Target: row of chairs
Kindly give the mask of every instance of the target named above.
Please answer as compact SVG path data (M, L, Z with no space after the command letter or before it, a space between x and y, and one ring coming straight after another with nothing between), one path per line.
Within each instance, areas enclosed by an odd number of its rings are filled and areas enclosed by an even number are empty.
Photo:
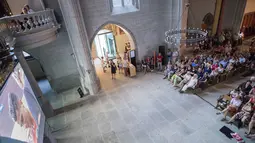
M236 68L230 71L226 71L223 73L213 77L211 77L206 81L208 82L199 83L194 90L196 93L196 91L198 92L205 89L209 87L225 81L237 75L244 73L246 69L246 67L247 66L239 64L241 65L237 66L239 68Z

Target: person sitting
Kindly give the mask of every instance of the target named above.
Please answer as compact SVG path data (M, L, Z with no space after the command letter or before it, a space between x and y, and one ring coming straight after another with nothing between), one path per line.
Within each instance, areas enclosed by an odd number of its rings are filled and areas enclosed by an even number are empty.
M250 138L251 136L251 131L252 129L255 125L255 113L253 113L253 116L252 116L248 126L248 132L245 132L246 136L246 137ZM255 137L254 134L253 136Z
M250 120L254 108L254 104L250 103L246 103L242 108L240 112L236 113L233 117L232 115L231 119L226 123L231 124L232 124L234 120L238 120L242 121L239 123L242 123L238 125L239 129L243 123L244 126L245 122L246 122Z
M209 76L210 77L214 77L218 75L219 73L217 69L214 70L213 69Z
M166 79L171 80L171 78L178 70L178 66L176 64L175 66L171 68L170 72L168 74L168 78Z
M230 63L235 64L236 62L235 58L232 56L229 60Z
M252 87L251 83L253 83L249 80L246 82L245 82L238 86L238 88L241 92L242 98L242 100L246 100L247 99L247 95L249 95L250 90L251 92Z
M200 77L199 82L203 82L203 83L207 82L208 78L208 73L206 71L201 78Z
M251 82L255 83L255 77L253 75L250 79ZM254 86L254 85L253 84L253 86Z
M246 62L246 60L244 56L242 55L240 55L239 59L239 63L242 64Z
M229 63L226 68L226 71L232 71L234 67L233 64L234 63Z
M220 65L217 69L218 73L222 74L223 72L224 74L224 70L225 70L222 64L220 64Z
M213 60L212 54L211 56L210 54L207 58L208 63L209 62L212 62Z
M193 88L193 90L196 86L198 82L198 78L197 74L194 74L189 81L190 82L188 82L183 86L179 92L181 93L185 92L188 88Z
M208 73L208 76L212 71L210 64L207 63L205 66L204 71L204 73Z
M229 92L230 93L226 95L222 95L217 99L217 103L215 109L217 109L218 108L220 104L218 103L223 103L225 107L227 103L229 98L226 98L224 97L227 96L231 98L229 99L232 99L238 96L239 96L240 92L238 88L235 89Z
M223 53L225 50L224 46L221 44L215 49L216 54L217 53Z
M172 82L174 87L178 86L176 85L184 78L182 76L186 75L184 74L186 73L184 68L180 70L174 74L171 78L171 82Z
M231 91L230 90L229 96L232 98L236 98L234 97L239 96L240 92L241 91L237 88L235 89Z
M199 79L198 86L199 88L204 89L206 84L206 81L207 83L209 76L208 78L208 74L206 71L203 75L203 77Z
M188 65L187 67L187 71L192 72L193 72L193 69L191 65Z
M252 75L255 71L255 64L254 63L250 63L252 64L247 66L248 69L243 76L244 77L246 77Z
M236 112L242 103L241 98L240 100L240 96L236 96L235 98L231 98L233 99L231 100L229 106L228 104L227 109L226 107L223 111L216 113L218 115L222 113L223 115L224 113L224 117L220 120L222 121L225 121L226 119L227 114L230 112Z
M212 70L213 70L217 69L219 64L217 63L219 62L216 62L212 64Z
M196 60L195 59L193 63L192 61L192 65L191 63L192 67L197 67L198 65L198 61Z
M228 64L228 61L225 59L222 60L218 63L224 67L222 68L226 68Z
M186 71L188 72L184 75L182 81L177 85L180 87L184 86L184 84L186 84L191 78L193 73L189 71Z
M198 68L196 75L197 73L198 77L199 80L203 77L204 73L201 68Z
M232 46L230 41L228 41L228 42L225 46L225 53L230 53L232 50Z

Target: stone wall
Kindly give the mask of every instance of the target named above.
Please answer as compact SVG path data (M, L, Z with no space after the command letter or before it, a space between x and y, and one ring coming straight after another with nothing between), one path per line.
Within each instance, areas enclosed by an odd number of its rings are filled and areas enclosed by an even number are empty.
M165 45L165 36L164 34L166 30L179 27L180 11L181 11L180 6L181 0L140 0L140 9L138 12L134 12L118 15L112 15L110 9L109 0L80 0L82 10L89 40L92 44L94 36L101 27L107 23L114 23L122 26L131 34L134 39L137 52L138 60L148 54L152 54L153 51L158 51L158 46ZM67 33L58 1L52 0L43 0L45 7L48 8L54 9L57 20L63 26L59 31L58 39L54 42L32 50L27 51L32 55L39 60L45 71L45 73L51 84L52 88L58 92L72 88L81 84L80 81L76 62L72 55L74 53Z
M44 0L44 4L46 8L49 8L54 9L55 15L57 19L57 20L61 25L61 29L57 32L59 32L58 35L57 40L51 43L38 48L32 49L28 51L34 57L39 60L45 71L45 74L51 85L54 90L58 92L64 91L68 89L70 89L74 87L80 86L80 82L79 75L76 62L72 55L73 53L72 47L69 40L68 34L66 30L61 11L59 7L59 5L57 1L48 0Z
M28 0L17 0L19 1L15 0L6 0L11 10L13 15L21 14L22 10L22 9L24 6L24 5L28 3Z
M90 42L92 43L94 37L98 30L106 23L114 23L123 25L130 34L134 36L136 43L136 47L138 59L142 58L147 54L151 54L155 50L157 51L159 45L165 45L164 38L164 33L168 28L172 28L177 26L178 17L179 13L179 6L180 0L158 0L160 1L152 0L140 0L140 9L138 12L134 12L118 15L112 15L110 8L109 0L81 0L80 2L84 17L87 31Z
M214 15L216 0L190 0L190 3L188 17L188 26L191 27L201 28L202 23L203 25L203 20L204 16L208 13L210 13Z
M247 2L245 10L245 14L251 12L255 12L255 0L247 0Z

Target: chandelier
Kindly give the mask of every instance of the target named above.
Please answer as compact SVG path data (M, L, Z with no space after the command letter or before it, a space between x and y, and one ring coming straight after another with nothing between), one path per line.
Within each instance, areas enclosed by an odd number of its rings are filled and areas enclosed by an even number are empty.
M177 28L175 29L169 30L165 32L165 41L168 43L176 45L181 44L187 45L200 44L204 42L206 40L208 32L209 31L198 28L191 28L183 29ZM187 3L186 5L185 3L185 10L183 10L183 12L180 18L178 24L177 22L177 27L179 27L181 20L186 9L187 11L191 3ZM190 10L189 11L190 13ZM192 16L192 13L191 14Z
M208 33L207 31L202 29L196 28L189 28L187 29L173 29L165 32L165 37L166 35L165 41L168 43L177 45L178 44L185 44L190 45L203 42L205 41Z

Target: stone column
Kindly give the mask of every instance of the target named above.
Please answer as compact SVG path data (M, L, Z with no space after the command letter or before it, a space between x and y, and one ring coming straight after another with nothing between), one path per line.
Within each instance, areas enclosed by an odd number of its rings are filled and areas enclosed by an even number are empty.
M219 28L220 30L229 29L233 30L233 32L239 32L244 13L247 0L223 0L224 3L222 4L221 17L222 18L220 23L219 24Z
M88 92L91 96L95 94L99 91L100 87L100 83L98 78L96 74L95 68L92 63L91 52L89 41L81 9L79 0L58 0L64 19L69 37L75 56L80 76L81 84L83 88L84 92Z
M240 0L237 2L237 6L235 12L236 10L235 18L233 22L233 32L238 33L240 32L240 30L242 22L245 9L247 1L248 0Z
M40 100L39 102L41 105L42 110L44 113L46 117L50 117L54 116L54 112L52 107L48 100L44 98L43 99L43 94L36 80L29 67L23 54L23 52L21 48L14 48L14 52L24 72L25 76L26 76L29 83L36 97Z

